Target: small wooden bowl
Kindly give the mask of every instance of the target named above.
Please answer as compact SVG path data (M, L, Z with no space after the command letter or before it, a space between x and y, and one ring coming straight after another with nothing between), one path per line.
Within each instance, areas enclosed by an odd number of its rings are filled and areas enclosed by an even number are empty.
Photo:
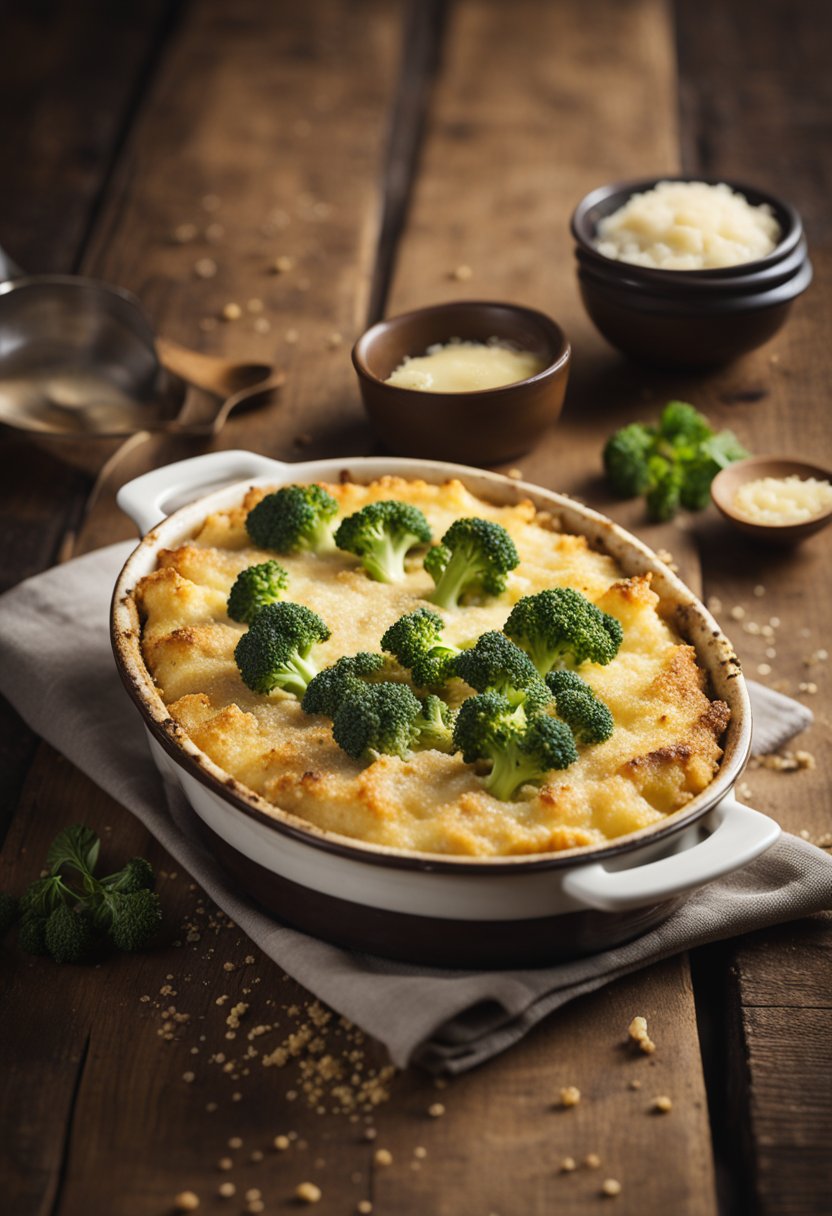
M565 394L571 357L570 344L560 327L544 313L514 304L479 301L462 301L428 307L379 322L357 340L352 353L365 409L382 441L392 453L488 465L510 460L529 450L545 429L559 418ZM545 363L543 370L533 377L500 387L469 392L429 392L386 384L386 379L406 356L421 355L431 345L454 339L483 342L496 338L537 354Z
M739 513L733 506L735 494L742 484L765 477L782 478L792 476L832 481L832 473L828 470L805 461L767 456L755 456L729 465L716 476L711 487L711 495L714 503L722 515L739 530L764 542L789 545L797 543L826 527L832 518L832 508L800 522L779 525L754 523Z

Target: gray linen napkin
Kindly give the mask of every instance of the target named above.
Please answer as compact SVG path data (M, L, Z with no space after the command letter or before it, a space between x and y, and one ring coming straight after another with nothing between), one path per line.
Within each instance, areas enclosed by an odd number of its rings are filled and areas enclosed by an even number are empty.
M110 651L108 621L111 587L132 545L122 544L95 552L23 583L0 598L0 689L35 730L138 818L234 921L273 959L304 986L385 1045L397 1066L417 1063L434 1071L460 1073L509 1047L550 1011L627 973L691 947L832 907L832 857L796 837L786 836L756 862L692 895L665 923L632 943L593 957L541 969L483 973L421 968L348 952L279 925L252 905L233 887L191 831L192 811L173 793L166 804L164 786L149 755L141 719L121 687ZM756 750L774 750L810 723L812 715L804 706L754 684Z

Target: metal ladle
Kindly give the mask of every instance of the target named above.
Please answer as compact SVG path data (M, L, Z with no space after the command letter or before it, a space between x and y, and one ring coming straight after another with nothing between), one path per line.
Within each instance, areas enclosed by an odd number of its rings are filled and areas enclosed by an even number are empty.
M191 351L156 335L138 299L125 289L76 275L26 275L0 248L0 423L22 431L66 461L95 474L129 436L158 433L206 438L217 433L233 409L279 386L285 378L268 364L232 361ZM207 404L186 391L189 384L222 399Z

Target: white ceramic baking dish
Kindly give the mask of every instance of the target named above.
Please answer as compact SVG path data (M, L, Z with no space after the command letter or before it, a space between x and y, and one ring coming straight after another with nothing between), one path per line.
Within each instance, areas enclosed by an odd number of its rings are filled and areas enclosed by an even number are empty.
M246 451L226 451L181 461L136 479L121 490L118 501L144 536L119 575L112 602L112 641L119 671L148 728L152 754L165 780L181 788L194 812L194 828L203 834L222 863L250 895L281 920L339 944L392 957L431 964L473 967L538 964L595 951L628 940L663 920L684 895L748 863L774 843L781 829L769 818L735 801L731 792L749 754L751 723L747 690L733 648L707 610L647 546L608 519L573 500L541 488L469 467L413 459L351 458L286 464ZM209 513L236 505L250 486L344 479L365 482L387 474L438 482L457 476L475 494L499 504L527 498L559 520L565 530L584 534L593 546L612 555L627 576L652 570L654 587L671 608L677 630L695 646L716 695L732 710L720 769L710 786L686 806L658 824L604 845L558 853L489 858L449 857L369 845L322 830L262 799L217 766L172 720L141 657L139 616L132 591L138 580L156 568L158 550L184 544Z

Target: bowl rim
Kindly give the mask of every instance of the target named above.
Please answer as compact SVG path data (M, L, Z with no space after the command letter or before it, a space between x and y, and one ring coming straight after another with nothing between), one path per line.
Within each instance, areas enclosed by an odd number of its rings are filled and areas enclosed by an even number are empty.
M751 719L748 692L734 648L705 606L648 546L613 521L576 500L534 484L462 465L416 458L358 457L285 464L288 480L296 469L298 478L351 477L354 470L367 481L386 474L428 479L432 473L436 484L458 477L479 495L500 487L495 500L509 503L527 496L542 510L555 508L582 518L587 539L602 548L601 539L612 540L645 572L651 570L672 594L679 615L696 617L713 652L709 658L697 651L700 664L711 678L718 667L732 689L732 728L735 733L710 784L689 803L661 820L610 842L554 852L480 857L428 853L365 842L320 828L257 795L211 760L171 717L141 656L139 615L133 592L145 554L154 560L159 549L185 540L209 512L233 505L251 486L285 484L277 472L240 481L212 492L175 511L142 538L125 563L115 583L111 605L111 640L119 676L154 738L187 774L197 779L227 805L275 831L307 845L353 861L415 871L488 876L560 869L616 857L671 837L706 814L731 789L747 761L751 745Z
M563 328L552 317L538 309L506 301L476 299L451 301L425 306L379 320L362 333L353 345L351 355L354 368L359 375L375 385L394 392L411 394L414 399L421 397L437 399L456 398L465 401L490 396L501 396L550 379L569 365L571 358L571 345ZM368 365L366 351L380 334L393 327L403 326L427 314L438 314L472 308L498 308L530 317L552 330L559 339L560 352L555 359L533 376L490 388L457 392L445 390L437 392L391 384L377 376Z
M677 173L670 173L606 184L596 187L582 198L575 208L570 219L570 231L580 249L608 268L621 267L623 273L630 273L647 282L653 281L679 284L687 282L703 287L710 285L718 287L725 278L755 273L776 265L797 246L804 234L802 220L796 208L785 200L759 187L723 176ZM600 253L592 242L594 231L590 234L588 214L601 202L620 196L619 207L635 194L648 191L664 181L671 182L701 182L708 185L726 184L732 191L742 194L753 205L767 204L781 217L786 217L787 224L777 245L764 257L726 267L686 270L646 267L612 258Z

